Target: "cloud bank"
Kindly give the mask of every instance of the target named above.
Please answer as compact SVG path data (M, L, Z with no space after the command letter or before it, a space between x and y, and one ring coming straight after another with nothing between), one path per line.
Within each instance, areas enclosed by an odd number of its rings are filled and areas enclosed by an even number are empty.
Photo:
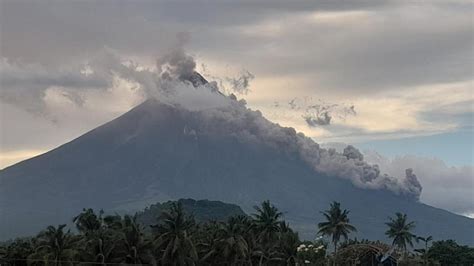
M466 117L472 114L472 31L471 27L472 3L468 1L439 1L418 3L395 1L365 1L358 3L332 2L324 1L272 3L272 8L268 8L268 1L224 3L195 2L183 4L166 2L125 4L78 2L57 2L53 5L32 1L1 1L2 56L13 62L19 62L23 65L40 65L46 69L62 69L66 72L92 58L105 47L110 47L123 56L150 68L157 67L154 59L176 44L175 32L189 32L181 37L184 43L191 34L194 41L187 46L199 62L205 62L213 72L213 76L219 76L229 90L242 91L251 107L260 110L272 120L297 128L309 136L328 141L352 142L356 139L391 138L448 132L473 124ZM309 114L302 118L303 114L285 115L265 107L277 101L281 103L307 94L323 99L330 103L350 102L356 106L357 115L345 121L331 113ZM259 80L252 80L252 90L245 89L246 77L257 76ZM68 91L67 98L79 99L74 91ZM225 73L230 68L237 72L241 70L241 75ZM225 89L218 79L210 78L219 84L220 90ZM84 86L98 86L102 84L84 84ZM405 97L415 91L415 97ZM249 76L243 69L251 70Z
M423 192L420 199L422 202L463 215L470 215L474 214L474 168L471 166L461 166L455 167L446 165L441 159L409 155L398 156L391 158L383 156L374 151L364 151L365 157L368 162L379 165L381 169L391 175L400 176L407 168L411 168L417 173L419 181L423 184ZM407 177L414 174L411 172L407 172Z

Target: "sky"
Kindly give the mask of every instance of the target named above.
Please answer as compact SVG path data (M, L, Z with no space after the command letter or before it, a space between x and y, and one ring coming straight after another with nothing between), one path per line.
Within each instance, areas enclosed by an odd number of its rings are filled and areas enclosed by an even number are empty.
M260 110L267 118L284 126L291 126L313 138L316 142L334 146L351 143L365 151L369 159L384 166L387 172L399 172L407 165L411 165L424 187L422 200L458 213L474 215L474 204L473 141L474 109L473 80L474 60L473 3L469 1L253 1L69 1L0 1L0 168L52 149L122 114L145 99L138 85L117 73L109 67L117 63L110 58L121 58L121 63L145 69L156 67L156 59L174 47L179 40L198 63L198 70L209 80L217 81L221 90L245 99L250 108ZM427 162L434 165L431 169L423 167ZM451 195L442 198L439 193Z

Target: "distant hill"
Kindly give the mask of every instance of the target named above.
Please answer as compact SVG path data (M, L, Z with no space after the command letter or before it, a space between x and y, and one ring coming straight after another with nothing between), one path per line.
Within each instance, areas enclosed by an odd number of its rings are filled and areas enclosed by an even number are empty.
M188 199L180 199L177 201L169 201L162 203L153 204L142 211L137 212L137 221L141 223L142 225L147 226L156 224L162 212L170 207L172 203L176 202L181 203L186 214L187 215L192 215L196 222L200 223L212 221L225 221L230 217L240 215L246 215L240 207L234 204L230 204L219 201L200 200Z

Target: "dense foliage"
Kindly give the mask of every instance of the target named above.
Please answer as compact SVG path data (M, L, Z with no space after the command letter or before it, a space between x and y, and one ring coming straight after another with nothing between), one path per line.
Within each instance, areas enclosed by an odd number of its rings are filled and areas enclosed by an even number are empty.
M241 215L246 215L238 205L230 204L217 201L186 199L179 199L177 202L182 205L183 208L186 213L193 216L194 220L198 223L203 223L209 221L216 221L223 222L231 217ZM172 200L167 202L153 204L136 214L138 222L146 227L155 224L157 221L157 217L159 217L163 211L169 209L174 202Z
M466 246L459 245L453 240L444 240L440 241L434 241L430 249L428 249L427 255L430 260L439 262L442 265L474 265L474 248Z
M3 245L0 255L0 263L19 265L59 265L82 264L145 264L168 265L295 265L299 259L297 249L301 242L298 236L282 218L282 214L268 201L263 202L261 206L255 208L256 212L252 216L240 215L233 216L224 221L212 221L198 224L193 217L185 212L182 201L167 204L159 216L155 218L157 224L151 225L151 230L147 230L137 219L143 212L134 216L106 215L101 211L97 213L90 209L85 209L73 219L77 233L73 233L64 225L50 226L35 237L15 240ZM325 254L325 247L317 249L323 258Z
M407 222L407 215L397 212L395 218L389 217L390 221L386 223L388 229L385 233L389 238L393 239L392 244L401 250L405 252L407 251L407 245L413 248L413 241L417 237L411 232L415 227L415 222Z
M335 251L334 253L337 254L337 246L342 236L346 241L348 238L348 236L351 231L357 231L355 227L349 223L349 217L348 219L349 210L341 210L339 202L333 202L330 207L330 209L322 213L327 220L318 224L319 229L318 233L326 236L330 236L334 245Z
M349 222L348 211L341 209L340 204L336 202L332 203L329 210L324 212L326 220L318 224L320 236L313 241L301 241L298 236L283 219L281 212L268 201L264 201L251 216L239 214L228 217L226 221L215 221L199 222L184 209L182 201L166 203L160 214L155 217L155 224L146 227L136 219L144 212L132 216L109 215L86 208L72 220L75 228L67 229L67 225L49 226L35 237L16 239L0 245L0 265L83 265L87 264L102 265L122 264L139 265L143 264L158 265L349 265L355 263L362 265L376 265L384 258L388 258L383 265L394 265L398 257L399 265L472 265L474 261L474 249L466 246L461 246L452 240L436 241L429 247L431 237L416 237L410 232L414 227L413 223L407 221L406 215L398 214L387 223L389 227L387 234L394 240L392 245L376 241L349 239L349 234L356 229ZM413 240L420 241L421 248L412 253L407 248ZM328 243L321 236L328 236L335 248L334 254L327 251ZM187 203L197 203L188 199ZM345 242L339 242L342 236Z

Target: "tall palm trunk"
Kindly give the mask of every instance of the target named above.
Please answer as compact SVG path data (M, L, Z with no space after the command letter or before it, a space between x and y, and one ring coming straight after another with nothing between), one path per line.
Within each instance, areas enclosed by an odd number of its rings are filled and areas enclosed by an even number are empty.
M60 261L62 251L60 250L62 249L59 249L55 256L55 265L58 266L60 265L59 261Z
M334 242L334 261L333 265L336 266L337 252L337 245L338 241L336 239Z
M428 241L425 241L425 246L424 261L424 265L428 265Z
M57 266L59 265L59 251L56 249L54 252L54 265ZM57 240L55 240L55 244L57 245Z

